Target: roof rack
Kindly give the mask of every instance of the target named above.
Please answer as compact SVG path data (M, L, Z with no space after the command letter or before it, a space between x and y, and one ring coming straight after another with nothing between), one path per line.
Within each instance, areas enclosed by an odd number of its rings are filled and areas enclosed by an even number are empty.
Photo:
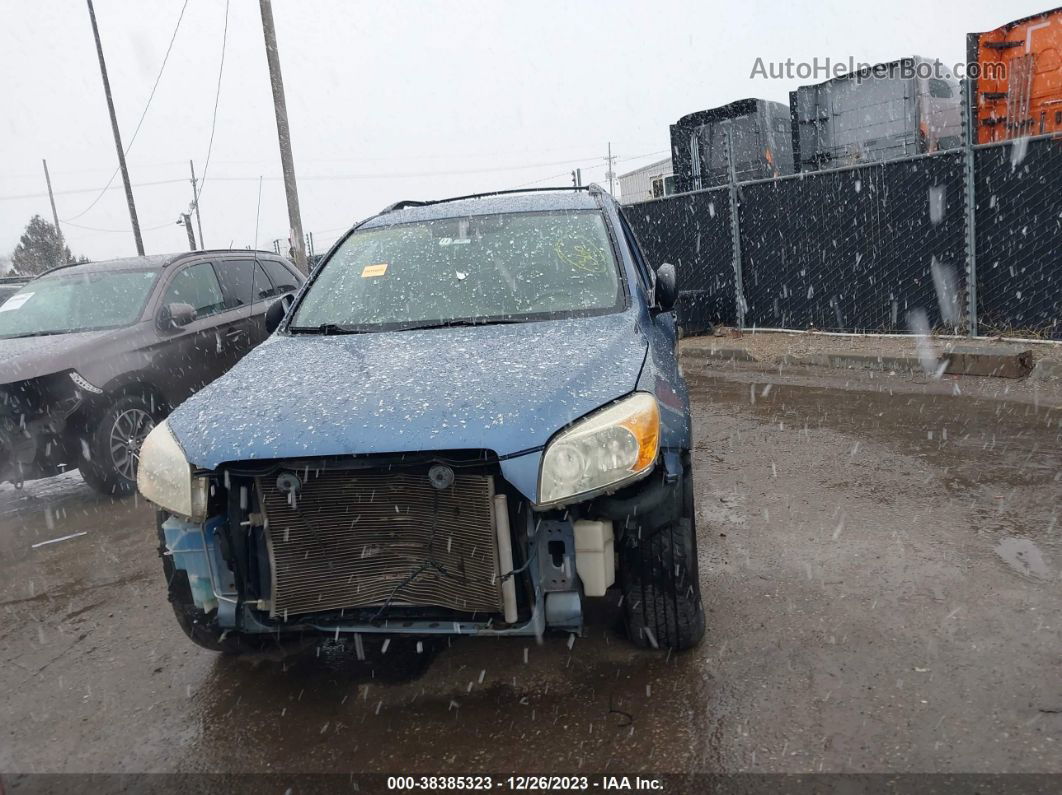
M428 206L456 201L505 195L555 191L585 191L596 194L603 193L603 189L595 183L581 186L564 186L508 189L460 196L434 200L404 200L396 202L383 209L379 214L381 215L410 207Z

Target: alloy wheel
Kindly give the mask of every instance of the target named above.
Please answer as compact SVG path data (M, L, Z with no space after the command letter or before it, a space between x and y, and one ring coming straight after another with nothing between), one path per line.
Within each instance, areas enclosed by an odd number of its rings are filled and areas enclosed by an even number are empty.
M135 481L140 449L144 440L155 424L154 420L147 411L137 408L130 408L117 415L110 431L110 446L112 461L115 471L128 481Z

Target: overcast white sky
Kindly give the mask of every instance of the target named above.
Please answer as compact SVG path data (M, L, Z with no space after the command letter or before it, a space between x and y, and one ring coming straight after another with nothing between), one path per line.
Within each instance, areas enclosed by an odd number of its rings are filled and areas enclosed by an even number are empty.
M606 145L611 139L619 173L667 156L669 124L685 113L752 96L783 101L800 81L749 79L756 56L769 60L832 58L882 62L915 53L952 63L965 59L965 36L1051 7L1051 0L971 0L946 4L912 0L856 3L846 0L799 5L789 2L363 2L352 0L273 0L304 223L322 251L346 226L400 198L428 198L523 185L568 184L570 169L582 166L585 180L603 181ZM0 67L4 112L0 124L0 257L11 252L32 213L51 219L40 160L47 157L65 235L73 251L96 259L136 254L120 179L91 210L80 217L117 166L85 0L0 0ZM262 249L289 230L257 0L231 0L225 61L211 162L201 202L205 240L209 247L248 246L255 241L259 175L264 178L257 238ZM225 0L190 0L165 71L128 160L147 253L186 249L186 234L174 221L189 204L188 159L202 175L209 140L225 16ZM95 0L123 141L128 146L170 40L183 0Z

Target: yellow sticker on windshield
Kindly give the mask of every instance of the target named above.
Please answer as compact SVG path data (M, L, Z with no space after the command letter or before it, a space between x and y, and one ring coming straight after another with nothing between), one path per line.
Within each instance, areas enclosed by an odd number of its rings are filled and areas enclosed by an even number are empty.
M362 272L362 278L367 278L383 276L386 272L389 264L375 264L365 266Z

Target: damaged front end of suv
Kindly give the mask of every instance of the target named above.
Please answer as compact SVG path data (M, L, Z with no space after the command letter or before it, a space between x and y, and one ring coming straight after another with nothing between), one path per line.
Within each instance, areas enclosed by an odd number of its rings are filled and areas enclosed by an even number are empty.
M581 633L586 602L618 586L631 640L642 646L685 648L699 641L705 627L697 571L687 398L674 356L674 327L634 271L629 240L609 235L621 222L607 199L582 195L561 206L559 228L580 238L572 256L548 238L549 220L541 212L509 213L528 225L498 219L489 204L459 218L468 243L457 244L461 262L443 265L445 282L415 285L422 296L454 284L454 295L463 295L478 264L467 260L491 233L509 239L547 227L546 264L561 250L560 277L583 285L588 264L599 272L601 307L506 314L504 320L420 324L343 333L315 321L312 282L275 336L154 429L141 447L139 491L159 507L157 534L172 605L183 630L201 646L230 653L310 636L539 636L548 631ZM334 250L318 279L324 304L348 289L365 289L378 272L398 279L422 255L451 256L457 226L448 215L415 246L390 251L383 266L379 250ZM610 257L599 264L584 258L592 234ZM505 268L478 275L483 291L506 281ZM344 271L364 281L343 283ZM329 265L341 281L328 284Z
M519 481L526 462L500 458L489 451L456 451L323 459L298 459L228 465L215 472L193 472L165 422L148 437L142 454L141 491L150 499L172 509L158 513L160 549L178 621L192 639L209 648L228 652L305 634L392 633L404 635L542 635L546 630L581 632L585 597L602 597L617 581L617 551L624 577L624 599L631 601L632 638L644 645L685 646L683 627L703 622L703 616L675 614L675 605L653 590L667 570L677 565L688 574L675 587L696 590L695 548L676 548L669 529L682 522L691 487L688 460L676 450L658 451L656 399L639 392L600 411L558 435L543 454L537 495L553 504L535 503L506 477ZM631 449L616 456L610 482L585 490L570 477L581 457L614 443ZM648 605L673 617L672 633L636 618Z

